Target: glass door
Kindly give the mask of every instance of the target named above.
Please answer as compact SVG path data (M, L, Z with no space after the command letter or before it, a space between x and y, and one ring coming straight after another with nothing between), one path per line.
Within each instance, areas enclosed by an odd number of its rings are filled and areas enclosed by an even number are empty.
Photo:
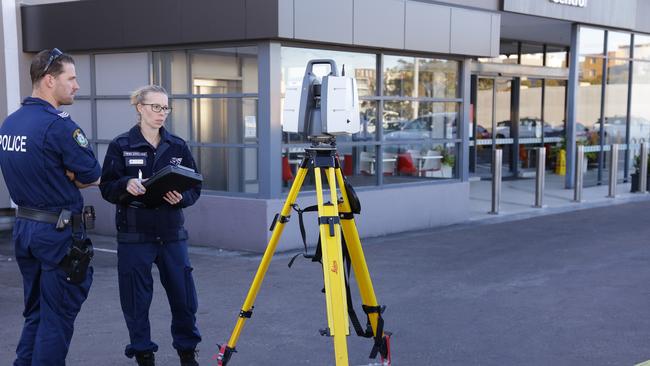
M512 175L513 167L513 147L514 137L512 123L512 94L513 78L504 78L473 76L472 85L472 122L470 138L470 171L472 175L488 179L492 174L491 167L494 148L503 149L503 165L502 172L504 177Z

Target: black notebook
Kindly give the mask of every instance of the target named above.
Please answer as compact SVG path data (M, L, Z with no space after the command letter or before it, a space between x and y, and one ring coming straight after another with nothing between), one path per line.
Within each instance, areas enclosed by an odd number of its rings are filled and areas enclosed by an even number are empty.
M189 168L178 166L170 165L158 171L150 178L141 184L146 188L146 194L139 196L134 196L129 193L125 193L120 199L121 204L132 204L152 208L160 206L166 202L163 197L167 192L175 190L180 193L184 192L192 188L201 183L203 179L202 175Z

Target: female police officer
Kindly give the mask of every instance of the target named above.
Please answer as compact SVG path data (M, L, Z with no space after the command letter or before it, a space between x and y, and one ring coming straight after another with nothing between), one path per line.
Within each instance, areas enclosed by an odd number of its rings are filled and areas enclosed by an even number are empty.
M130 336L130 342L125 351L127 358L135 357L139 365L154 365L154 353L159 347L151 340L148 314L153 292L152 264L156 263L160 273L160 280L166 291L172 314L171 330L173 339L173 346L177 351L184 366L198 365L195 359L195 348L201 339L196 323L197 299L187 247L187 232L183 226L184 220L182 208L192 205L199 198L201 186L196 187L185 192L169 191L163 197L165 202L161 207L150 208L135 204L121 204L120 199L127 192L136 197L146 192L140 177L149 177L159 170L170 164L196 169L194 160L184 140L169 133L163 126L169 112L167 92L161 86L149 85L136 90L131 97L131 102L135 107L139 122L127 132L118 136L110 143L104 162L100 187L103 197L108 201L116 204L116 224L117 228L119 285L121 305Z

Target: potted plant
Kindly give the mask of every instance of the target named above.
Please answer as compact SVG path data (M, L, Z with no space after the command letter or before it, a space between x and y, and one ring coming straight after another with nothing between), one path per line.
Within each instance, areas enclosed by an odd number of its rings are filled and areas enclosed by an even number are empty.
M453 177L453 169L455 165L455 155L450 151L441 145L433 149L441 153L442 158L441 161L441 175L445 178L449 178Z

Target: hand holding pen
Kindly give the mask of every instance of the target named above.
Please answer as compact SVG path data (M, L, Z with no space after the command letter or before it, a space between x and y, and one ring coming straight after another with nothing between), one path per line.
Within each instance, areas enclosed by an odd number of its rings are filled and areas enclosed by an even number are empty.
M142 184L143 179L142 178L142 172L140 169L138 172L138 178L132 178L127 182L127 186L126 188L127 192L128 192L134 196L144 195L142 194L146 193L146 189Z

